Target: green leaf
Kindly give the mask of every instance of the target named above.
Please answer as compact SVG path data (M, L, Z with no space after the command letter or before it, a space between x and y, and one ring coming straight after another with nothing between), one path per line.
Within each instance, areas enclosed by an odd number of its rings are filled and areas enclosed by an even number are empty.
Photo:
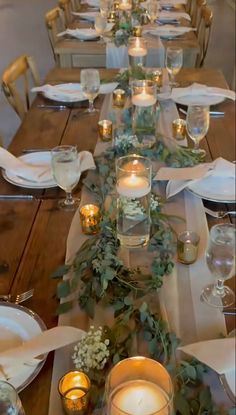
M89 298L88 298L84 306L84 310L87 312L88 316L92 319L94 318L95 306L95 302L91 297Z
M65 313L72 309L73 305L72 301L68 301L68 302L61 303L57 308L56 313L58 315Z
M57 294L58 298L64 298L68 296L71 292L70 284L69 280L68 280L60 282L57 286Z
M177 411L182 415L190 415L190 408L188 402L181 393L177 392L176 393L174 397L174 403L176 414L177 412Z
M189 365L188 365L185 370L186 375L192 380L196 380L197 376L197 374L196 370L193 366Z
M70 267L71 266L67 265L64 264L57 268L57 270L52 273L51 278L55 279L60 278L61 278L69 271Z

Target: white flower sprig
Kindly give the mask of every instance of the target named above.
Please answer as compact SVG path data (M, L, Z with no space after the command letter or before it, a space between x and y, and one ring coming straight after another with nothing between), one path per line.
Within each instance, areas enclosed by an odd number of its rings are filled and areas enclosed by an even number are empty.
M72 359L74 363L76 368L85 372L89 374L89 371L94 369L99 370L103 369L109 357L109 348L108 348L110 341L107 339L103 340L103 329L104 328L100 327L96 330L94 326L90 326L90 330L83 337L74 348L74 354L72 355Z

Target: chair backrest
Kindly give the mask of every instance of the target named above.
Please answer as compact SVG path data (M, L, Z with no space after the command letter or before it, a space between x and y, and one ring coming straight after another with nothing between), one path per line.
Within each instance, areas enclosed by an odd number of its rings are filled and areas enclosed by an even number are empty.
M191 0L191 4L189 12L191 19L192 23L192 25L195 19L197 7L197 0Z
M68 26L71 22L73 19L72 10L73 12L73 5L71 0L59 0L58 3L59 7L62 11L64 13L64 17L66 26Z
M57 34L65 30L65 23L63 14L60 8L56 7L47 12L45 16L45 21L49 39L53 53L56 64L59 65L59 58L57 54L55 52L55 45L58 40Z
M196 63L196 67L202 67L204 63L204 61L206 57L207 52L210 38L213 16L212 10L206 5L203 5L201 9L201 15L198 34L198 40L200 48L200 52L197 58Z
M71 0L72 10L75 12L79 11L81 7L81 3L80 0Z
M30 88L33 81L33 86L40 86L40 78L33 59L31 56L21 55L4 70L2 77L2 88L5 95L8 101L13 108L21 119L23 119L30 106ZM23 89L22 91L19 83L23 83Z
M202 7L206 5L206 0L196 0L196 11L194 17L192 21L192 26L196 28L198 34L199 28L199 26L201 18L201 11Z

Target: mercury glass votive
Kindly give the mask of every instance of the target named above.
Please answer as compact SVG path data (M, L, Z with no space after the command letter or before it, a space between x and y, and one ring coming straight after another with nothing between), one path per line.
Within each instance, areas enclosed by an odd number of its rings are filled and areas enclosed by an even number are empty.
M186 121L182 119L177 119L172 122L172 129L173 137L177 140L182 140L186 138L187 131L186 126Z
M124 90L122 89L117 89L113 91L113 107L122 108L124 107L126 99L126 94Z
M135 415L139 414L146 415L171 415L173 412L173 406L172 402L173 396L173 388L170 376L164 367L156 361L142 356L138 356L122 360L118 364L114 366L109 375L106 383L105 394L107 405L107 415Z
M132 29L132 35L135 37L141 37L142 35L142 26L140 25L138 26L134 26Z
M195 262L197 258L198 254L198 248L200 239L198 234L196 232L190 231L185 231L179 234L178 233L177 242L177 255L178 261L184 264L191 264Z
M99 207L97 205L91 204L86 204L80 208L80 217L82 232L85 234L90 235L98 233L100 229L101 216L101 212Z
M98 127L99 137L102 141L107 142L112 140L112 132L113 130L112 125L112 121L108 120L102 120L98 122Z
M163 74L162 69L158 69L152 72L152 79L155 83L158 88L162 87L163 78Z
M110 11L107 18L107 22L110 23L115 23L117 18L117 14L115 10L111 10L113 11Z
M89 397L89 393L91 385L90 381L88 377L85 373L77 371L72 371L67 373L59 380L58 389L61 399L63 410L66 415L88 415Z

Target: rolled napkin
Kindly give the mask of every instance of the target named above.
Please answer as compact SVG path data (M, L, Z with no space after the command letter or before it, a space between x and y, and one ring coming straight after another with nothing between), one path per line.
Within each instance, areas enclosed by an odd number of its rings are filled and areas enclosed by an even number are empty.
M205 85L196 83L193 83L193 84L187 87L183 88L173 88L171 94L170 98L174 100L174 101L185 96L197 96L195 97L204 96L218 96L231 99L231 100L235 100L235 92L228 89L226 89L215 87L209 87Z
M235 393L235 337L227 337L227 338L205 341L195 343L185 346L178 348L183 352L196 358L214 370L219 374L224 374L231 389Z
M168 25L167 23L167 25L156 27L157 28L151 27L144 30L143 29L143 34L150 34L154 36L179 36L183 34L187 33L191 31L195 31L197 29L192 27L178 26L173 27L173 25Z
M30 164L25 162L21 159L16 157L9 152L5 149L0 147L0 167L4 169L9 172L26 179L37 182L45 182L51 180L53 180L51 168L51 165L47 163L43 164Z
M191 21L191 18L189 14L185 12L177 11L167 11L163 10L161 11L160 11L158 16L158 20L166 20L164 21L179 19L183 18L189 21Z
M82 12L84 13L78 12L72 12L73 15L79 17L81 19L87 20L91 22L94 22L97 15L99 15L99 12Z
M85 40L95 39L99 36L95 29L88 28L84 28L82 29L66 29L66 30L62 32L57 34L58 37L61 37L65 35L68 35L78 39Z
M22 346L15 347L0 353L0 380L4 380L9 379L20 373L20 371L24 370L25 366L36 366L46 356L42 356L53 350L55 350L80 340L84 334L84 331L73 327L65 326L60 326L44 331L21 345Z
M169 180L166 188L166 194L167 198L173 196L181 191L192 183L199 181L204 178L211 176L225 178L235 178L235 164L228 161L220 157L211 163L204 163L193 167L181 168L172 168L164 167L160 168L157 174L154 179L157 180Z

